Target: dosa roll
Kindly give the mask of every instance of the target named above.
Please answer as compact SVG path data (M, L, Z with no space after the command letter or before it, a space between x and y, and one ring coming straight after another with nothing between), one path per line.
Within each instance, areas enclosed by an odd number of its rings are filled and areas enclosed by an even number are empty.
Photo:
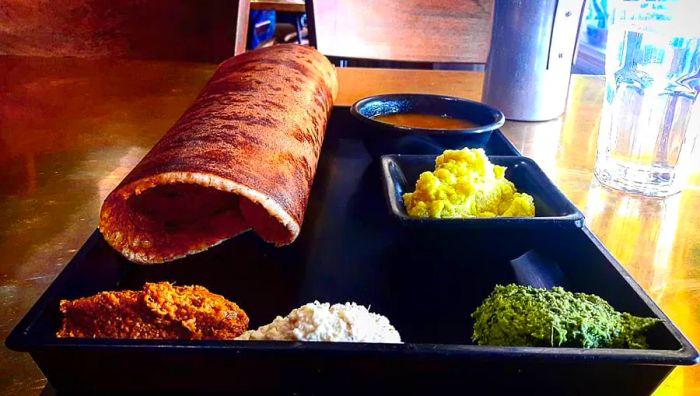
M108 243L131 261L147 264L164 262L202 251L251 228L265 241L280 245L292 243L299 234L317 165L326 125L337 91L336 70L325 57L310 47L294 45L280 45L243 54L223 62L194 102L174 125L105 200L101 209L99 228Z

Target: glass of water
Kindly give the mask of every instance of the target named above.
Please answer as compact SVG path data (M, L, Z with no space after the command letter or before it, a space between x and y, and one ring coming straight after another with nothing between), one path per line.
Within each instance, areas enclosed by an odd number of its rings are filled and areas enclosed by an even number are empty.
M609 26L606 56L606 90L600 126L595 174L600 182L611 187L651 196L668 196L681 191L687 175L692 150L700 125L691 125L691 121L700 86L700 0L610 0Z

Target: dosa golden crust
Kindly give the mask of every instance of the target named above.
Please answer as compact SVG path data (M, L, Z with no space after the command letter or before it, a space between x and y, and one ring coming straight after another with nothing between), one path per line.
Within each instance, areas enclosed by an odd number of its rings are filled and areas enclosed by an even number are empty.
M327 122L337 90L335 68L325 57L310 47L294 45L280 45L243 54L222 63L193 104L143 159L106 199L101 210L99 227L106 241L131 261L148 264L164 262L202 251L251 228L263 239L277 245L290 244L298 236L316 169Z

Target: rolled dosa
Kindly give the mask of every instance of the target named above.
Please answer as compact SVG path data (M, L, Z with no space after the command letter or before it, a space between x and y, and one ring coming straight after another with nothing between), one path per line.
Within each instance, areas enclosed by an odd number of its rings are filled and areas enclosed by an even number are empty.
M299 234L316 169L327 122L337 90L336 72L333 65L313 48L296 45L281 45L245 53L222 63L194 102L178 120L105 200L101 209L99 228L108 243L131 261L147 264L164 262L202 251L251 228L264 240L279 246L293 242Z

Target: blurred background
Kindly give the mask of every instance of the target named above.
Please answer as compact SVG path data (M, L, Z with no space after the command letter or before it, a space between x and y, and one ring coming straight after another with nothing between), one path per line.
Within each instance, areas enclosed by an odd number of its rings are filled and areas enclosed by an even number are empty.
M79 57L112 56L139 58L159 58L215 62L245 50L285 43L315 44L339 66L482 70L488 50L493 0L470 0L461 2L416 0L403 2L389 1L373 4L370 13L366 2L342 0L307 1L301 0L131 0L115 2L107 0L3 0L0 4L0 54L23 56L75 56ZM572 72L584 74L603 74L606 36L607 0L587 0ZM389 55L387 48L398 43L406 47L406 53L418 54L415 59L408 59L394 48ZM347 48L346 54L333 54L338 48ZM462 54L458 57L446 57L448 53ZM430 48L441 53L430 54Z
M304 0L253 1L251 6L247 47L249 49L293 42L309 44L309 32L306 8ZM587 0L580 29L577 51L572 69L572 73L583 74L603 75L605 71L605 49L607 37L608 0ZM465 69L482 69L484 66L464 64L456 68ZM377 61L374 65L393 66L390 62ZM362 62L352 61L350 63L373 66L371 62L366 61ZM430 68L447 68L446 65L440 65L430 64ZM437 27L434 34L439 35Z

